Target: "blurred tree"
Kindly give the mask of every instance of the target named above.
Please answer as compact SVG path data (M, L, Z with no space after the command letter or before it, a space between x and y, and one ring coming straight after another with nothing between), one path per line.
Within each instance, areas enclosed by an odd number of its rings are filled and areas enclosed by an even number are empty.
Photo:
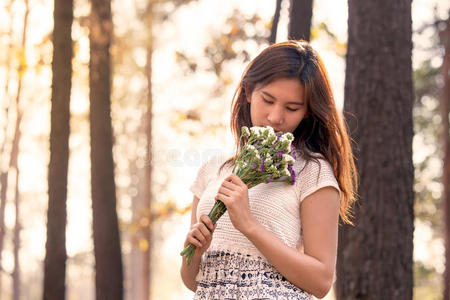
M9 88L11 69L12 71L11 62L11 57L13 53L13 44L12 40L13 32L13 16L12 9L13 0L11 0L5 7L7 13L10 17L9 24L9 29L7 33L9 45L6 53L7 55L6 62L6 74L4 90L5 99L4 116L3 139L0 150L0 163L1 161L0 170L0 298L2 294L2 276L3 270L2 261L2 257L4 246L4 239L6 231L5 220L5 211L7 199L8 175L11 168L12 156L11 158L12 153L8 153L10 142L8 138L8 127L10 123L11 116L10 112L11 102L9 95ZM9 159L6 157L9 156Z
M313 0L290 0L289 20L288 31L288 39L303 39L309 41L311 32L311 23L313 11Z
M272 44L276 42L277 31L279 19L280 15L281 5L282 0L276 0L276 5L273 20L272 18L271 31L269 38L269 44Z
M48 194L47 231L46 251L44 263L44 278L43 299L50 300L65 299L66 263L66 231L67 213L66 209L67 195L67 185L69 150L70 118L70 102L72 71L72 61L73 51L71 33L73 18L73 0L55 0L54 5L53 53L52 68L51 128L50 137L50 159L48 171Z
M446 22L441 22L442 26L440 33L440 37L441 43L444 49L444 56L441 71L443 79L443 87L441 97L441 113L442 133L443 169L442 176L443 190L442 199L444 212L445 236L445 260L446 258L445 269L443 278L444 286L444 290L443 299L450 299L450 130L449 120L450 114L450 33L450 10Z
M438 45L437 34L434 34L432 48L421 49L429 54L429 58L423 61L414 71L414 79L415 99L413 112L414 120L414 152L421 155L415 155L414 163L415 175L414 189L415 193L414 209L415 219L419 226L428 226L433 232L432 241L442 240L442 212L439 208L441 204L440 195L435 188L441 185L440 171L435 168L435 163L440 160L439 141L439 121L436 117L439 113L439 69L432 64L431 60L442 55ZM440 285L441 276L437 270L427 262L418 260L414 262L414 299L440 299L442 292ZM427 23L427 26L437 33L436 28Z
M247 16L236 8L227 19L224 28L228 28L217 34L213 34L209 42L204 48L204 55L202 59L206 57L207 61L203 70L207 71L214 72L217 77L217 84L212 90L212 97L222 96L227 88L233 81L229 76L226 68L227 64L233 61L243 63L250 61L250 55L246 48L247 43L254 44L255 42L259 46L268 44L271 32L272 22L268 22L256 14ZM200 58L192 58L180 51L176 51L176 59L186 75L197 72ZM196 113L190 114L185 111L184 116L196 116ZM210 129L210 126L205 124L205 128ZM183 118L183 120L190 120L190 118ZM202 121L198 118L197 121Z
M96 279L96 299L123 299L123 271L117 213L116 208L116 196L114 174L114 165L112 152L113 142L113 137L110 112L111 108L111 65L110 48L113 32L113 26L111 12L111 0L92 0L89 24L90 57L89 66L90 130L91 152L91 183L93 223L94 248Z
M124 192L131 196L131 205L132 219L130 224L125 224L124 229L131 241L131 250L129 254L129 272L127 272L127 280L130 284L125 296L130 299L149 299L151 292L150 288L151 284L152 252L153 243L152 239L153 235L152 228L154 219L161 214L161 207L154 208L154 194L153 189L155 185L152 179L153 166L152 127L153 114L152 109L153 104L152 85L152 58L155 40L153 31L156 24L160 24L166 21L170 22L170 16L174 14L176 10L185 6L194 0L147 0L135 2L136 16L142 26L139 34L136 33L136 27L130 26L130 30L126 30L123 35L115 35L114 40L114 65L117 74L121 76L135 77L144 76L146 85L134 96L128 85L121 89L116 87L117 95L114 104L121 105L124 111L134 106L135 113L125 118L122 110L115 115L124 123L133 123L137 120L138 126L128 126L115 133L115 137L121 137L125 140L136 140L137 148L129 149L129 142L124 148L124 155L128 160L128 174L132 179L130 184ZM143 66L129 60L137 50L144 50L145 60L145 65ZM129 101L135 101L132 105Z
M412 37L411 20L411 0L391 1L369 1L349 0L349 28L344 111L356 117L348 119L350 131L357 145L355 152L358 172L360 177L359 202L355 208L355 227L345 226L340 227L336 290L337 299L411 299L413 286L412 258L413 248L413 205L414 201L413 184L412 145L413 129L412 116L413 94L411 63Z
M18 159L20 148L21 131L20 127L23 116L23 112L20 106L20 103L23 77L28 67L26 61L26 46L27 40L28 18L30 9L28 0L25 0L25 9L23 23L21 46L21 51L23 58L20 63L18 73L19 73L17 93L16 96L16 102L17 116L14 136L11 154L12 160L11 166L15 169L15 188L14 192L15 214L15 220L13 240L14 268L12 273L13 281L13 300L20 300L20 260L19 256L20 246L20 234L21 230L20 219L20 202L19 179L19 172Z
M144 131L146 142L145 150L146 154L146 163L143 170L144 172L141 198L142 207L147 214L141 217L141 221L146 220L142 225L142 238L139 244L142 255L142 270L140 284L141 282L141 295L138 299L146 300L150 299L151 273L151 267L152 233L152 219L150 214L147 213L152 211L152 121L152 108L153 104L152 93L152 66L153 42L153 22L155 18L154 13L154 3L149 1L146 8L143 19L147 30L147 37L145 45L146 52L145 75L147 83L146 104L146 108L141 127Z

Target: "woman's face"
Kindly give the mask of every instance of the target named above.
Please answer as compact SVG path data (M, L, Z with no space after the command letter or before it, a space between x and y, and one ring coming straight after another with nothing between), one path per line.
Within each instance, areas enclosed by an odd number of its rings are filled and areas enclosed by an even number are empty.
M304 96L304 86L298 79L288 78L279 78L264 86L257 84L252 93L250 99L246 99L250 104L250 110L252 126L269 126L273 127L275 131L293 132L305 116L307 112L307 105Z

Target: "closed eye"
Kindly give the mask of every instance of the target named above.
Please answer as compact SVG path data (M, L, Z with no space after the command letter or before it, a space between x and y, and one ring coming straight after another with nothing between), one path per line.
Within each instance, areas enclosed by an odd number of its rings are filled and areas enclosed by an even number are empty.
M269 104L273 104L273 102L268 100L263 97L262 96L263 101Z
M273 102L268 100L263 97L262 96L263 101L268 104L273 104ZM288 110L292 112L298 111L298 109L295 109L287 107Z

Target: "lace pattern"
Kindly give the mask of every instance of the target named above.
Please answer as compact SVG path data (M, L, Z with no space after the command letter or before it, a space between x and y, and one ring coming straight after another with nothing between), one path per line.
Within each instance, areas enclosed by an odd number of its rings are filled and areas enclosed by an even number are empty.
M194 300L213 299L258 300L267 299L277 299L282 300L286 299L311 300L312 298L310 294L303 291L291 283L283 276L265 259L259 256L255 256L237 251L223 250L206 251L205 255L198 276L197 275L198 284Z

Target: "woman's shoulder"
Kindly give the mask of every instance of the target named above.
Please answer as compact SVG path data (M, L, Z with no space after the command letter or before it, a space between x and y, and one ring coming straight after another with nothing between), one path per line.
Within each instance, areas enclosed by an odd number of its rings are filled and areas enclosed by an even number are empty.
M313 164L317 166L315 167L320 169L323 165L326 168L331 168L331 164L329 162L322 153L318 152L307 151L309 152L305 153L307 154L300 152L295 162L295 167L298 168L304 169L305 168L314 168Z
M340 189L331 163L327 160L323 154L314 152L310 152L310 156L307 158L301 158L301 164L297 178L295 185L301 192L300 201L303 201L303 199L315 191L321 188L326 186L330 186L336 188L340 194Z
M319 181L319 178L332 180L336 180L335 174L333 167L326 157L322 154L318 152L309 152L307 156L303 155L300 155L296 162L294 169L299 176L299 181L304 181L310 178L315 178Z
M220 168L231 156L228 155L224 153L217 153L209 155L202 160L202 163L201 168L205 170L206 171L213 172L219 170Z

